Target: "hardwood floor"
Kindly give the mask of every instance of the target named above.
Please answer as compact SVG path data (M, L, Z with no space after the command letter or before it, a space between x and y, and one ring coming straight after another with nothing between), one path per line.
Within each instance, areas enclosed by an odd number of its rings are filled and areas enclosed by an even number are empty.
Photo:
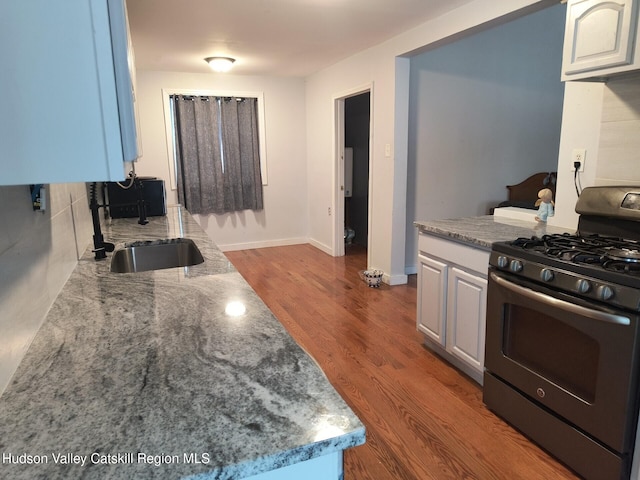
M409 285L393 286L383 285L378 289L367 287L357 273L366 267L366 252L358 247L348 247L346 257L334 258L309 245L296 245L225 253L231 261L291 334L318 362L331 382L367 427L367 444L345 451L345 480L464 479L546 480L579 478L492 413L483 405L481 387L425 348L415 326L416 304L416 277L411 275Z

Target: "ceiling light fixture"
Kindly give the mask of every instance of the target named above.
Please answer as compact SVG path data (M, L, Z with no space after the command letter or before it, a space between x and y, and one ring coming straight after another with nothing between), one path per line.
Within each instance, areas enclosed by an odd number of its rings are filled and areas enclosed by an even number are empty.
M211 69L217 72L228 72L232 67L236 59L229 57L209 57L204 60L210 65Z

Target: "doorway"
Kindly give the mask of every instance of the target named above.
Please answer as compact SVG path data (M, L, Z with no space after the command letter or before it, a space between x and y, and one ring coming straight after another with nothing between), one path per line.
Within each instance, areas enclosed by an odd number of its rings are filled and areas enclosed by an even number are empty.
M345 254L352 247L367 248L368 244L369 163L370 115L370 91L345 99L345 198L344 213L345 235ZM346 183L350 183L349 188Z
M371 91L368 87L336 99L336 144L338 161L336 163L336 185L334 255L339 256L358 251L368 250L369 239L370 157L371 133Z

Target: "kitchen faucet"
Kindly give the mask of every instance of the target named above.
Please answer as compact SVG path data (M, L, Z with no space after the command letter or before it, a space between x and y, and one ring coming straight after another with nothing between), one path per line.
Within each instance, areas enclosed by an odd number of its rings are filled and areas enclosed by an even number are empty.
M94 182L90 185L90 209L92 214L92 218L94 234L93 236L95 260L106 259L106 252L111 252L115 249L115 245L109 242L105 242L101 230L99 215L99 208L109 206L106 204L98 204L96 192L97 184L98 183Z
M114 251L115 247L113 243L105 241L101 231L99 212L100 208L110 207L108 203L98 204L96 192L97 182L93 182L90 186L90 209L92 214L92 218L94 233L93 237L95 260L106 259L106 253ZM139 216L138 224L145 225L149 222L146 216L146 207L143 195L143 182L136 176L135 172L130 172L130 182L129 187L121 187L128 188L133 187L137 194L137 205Z

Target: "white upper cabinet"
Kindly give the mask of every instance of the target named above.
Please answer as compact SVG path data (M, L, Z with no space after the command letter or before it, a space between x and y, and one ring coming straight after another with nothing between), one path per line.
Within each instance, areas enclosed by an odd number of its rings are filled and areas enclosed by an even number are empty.
M0 114L0 185L118 180L126 178L124 161L135 160L138 156L133 85L131 74L129 41L124 0L22 0L0 2L0 55L3 73L0 77L0 87L3 94L3 107Z
M569 0L567 4L567 18L563 54L562 81L587 79L600 80L640 68L640 56L637 48L638 0Z

